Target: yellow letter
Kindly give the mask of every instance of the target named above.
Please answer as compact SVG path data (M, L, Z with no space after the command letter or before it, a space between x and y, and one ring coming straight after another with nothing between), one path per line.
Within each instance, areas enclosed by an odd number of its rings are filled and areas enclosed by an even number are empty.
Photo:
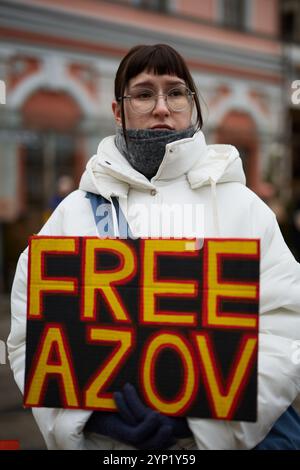
M156 278L156 267L157 269L156 257L160 254L178 256L197 256L196 241L175 240L166 239L158 240L148 239L144 241L143 280L142 313L142 321L145 323L158 323L184 325L195 325L196 321L196 315L192 312L157 312L155 304L156 296L171 296L176 297L178 296L189 297L197 295L197 282L184 280L175 282L170 280L164 281L158 281Z
M214 415L220 419L231 419L236 407L237 401L245 386L247 378L251 370L256 350L257 338L250 335L245 335L231 369L228 382L224 388L221 377L221 375L216 363L215 356L212 350L212 344L207 333L195 334L196 344L198 348L199 356L201 362L204 375L204 382L206 386L209 397L209 402L212 403Z
M101 291L106 299L111 309L113 315L117 321L129 322L130 319L113 284L124 284L134 275L136 267L134 252L124 241L108 239L91 238L85 240L85 254L84 281L84 301L82 315L83 320L87 319L96 320L95 303L95 294L97 290ZM109 271L105 270L99 272L96 271L95 262L95 251L110 252L117 255L121 259L120 268Z
M181 413L189 407L195 396L197 382L195 376L197 370L194 365L192 352L189 350L188 343L183 338L176 334L161 334L157 333L147 346L142 363L142 374L144 391L149 403L161 412L173 415ZM170 401L163 400L159 397L154 383L155 371L155 363L158 355L162 348L171 348L177 351L181 359L184 366L184 375L182 379L181 392L177 394L176 398Z
M208 240L206 250L206 265L204 262L203 270L204 280L203 325L208 326L240 328L242 327L249 328L257 328L257 316L249 314L227 313L218 314L218 301L221 297L225 298L240 299L258 299L258 287L253 283L225 283L219 281L220 271L220 265L219 258L223 255L233 255L257 257L258 253L258 241L240 240L233 241L227 240Z
M43 272L44 266L44 255L47 253L56 254L65 254L76 253L76 238L38 237L37 238L31 238L29 260L29 309L28 316L34 318L41 318L42 314L41 301L41 296L43 292L53 292L58 293L62 292L75 293L76 285L75 280L63 280L58 277L54 279L49 279L45 277Z
M63 398L64 402L67 407L78 407L79 405L76 392L75 379L72 368L71 358L69 353L67 341L64 335L62 328L58 325L52 326L48 325L40 345L40 350L37 355L36 363L29 381L28 390L25 396L24 402L26 406L41 406L43 401L42 393L46 380L50 375L58 375L63 386ZM59 361L55 363L50 363L51 354L54 346L57 346L57 350Z
M104 328L95 328L91 327L88 332L89 341L113 344L117 342L118 346L114 352L108 358L105 363L92 379L84 392L85 407L104 410L106 409L113 410L117 409L115 403L112 397L104 396L100 396L100 392L107 382L111 381L113 377L117 373L127 356L132 346L132 332L129 330L123 330Z

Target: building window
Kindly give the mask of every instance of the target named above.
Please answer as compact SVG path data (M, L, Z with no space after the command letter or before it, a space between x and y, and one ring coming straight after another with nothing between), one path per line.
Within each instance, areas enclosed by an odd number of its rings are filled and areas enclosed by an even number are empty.
M165 12L169 11L169 0L132 0L132 4L141 8L154 11Z
M285 41L300 42L300 5L298 0L294 1L295 0L286 0L280 2L280 13L281 33L282 39Z
M61 134L50 132L32 132L32 140L23 145L23 151L26 175L25 179L26 195L27 202L30 210L35 209L44 210L48 207L48 203L55 194L55 186L60 176L72 174L73 175L76 163L76 139L74 135L70 134Z
M246 9L245 0L222 0L222 13L223 13L222 17L224 25L234 29L244 30L246 26Z

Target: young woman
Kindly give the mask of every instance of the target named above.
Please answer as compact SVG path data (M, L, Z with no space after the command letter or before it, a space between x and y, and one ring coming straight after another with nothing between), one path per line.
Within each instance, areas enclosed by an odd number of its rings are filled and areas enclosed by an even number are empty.
M300 388L300 361L292 361L293 347L300 334L300 268L284 242L273 213L246 185L239 153L232 145L207 145L202 131L202 116L196 88L188 68L181 56L168 45L135 46L123 59L116 74L115 97L112 107L116 123L116 135L105 138L99 145L97 154L89 161L78 190L70 194L57 208L41 231L40 235L73 236L120 236L120 220L117 216L120 206L133 236L162 236L163 215L156 216L154 229L151 218L153 207L189 204L194 207L200 204L203 209L203 224L197 227L195 236L245 238L259 238L261 243L258 387L258 419L256 423L188 418L169 418L151 410L143 403L136 390L129 384L114 395L118 410L116 413L102 413L83 410L34 408L33 413L49 449L114 449L147 448L234 449L252 449L259 443L262 448L287 445L297 447L298 417L291 405L298 396ZM18 386L23 391L25 356L27 256L26 249L19 260L12 292L12 325L8 343L10 363ZM105 200L112 209L110 223L101 229L99 209ZM188 233L176 233L176 224L172 224L168 236L184 236ZM282 441L274 439L274 432L282 437Z

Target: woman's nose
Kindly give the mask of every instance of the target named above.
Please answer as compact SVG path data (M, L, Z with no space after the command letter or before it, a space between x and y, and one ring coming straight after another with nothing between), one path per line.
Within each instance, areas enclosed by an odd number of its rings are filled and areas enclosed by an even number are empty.
M169 115L170 113L169 109L167 105L167 97L164 95L159 95L158 97L157 95L156 103L153 112L154 114L158 114Z

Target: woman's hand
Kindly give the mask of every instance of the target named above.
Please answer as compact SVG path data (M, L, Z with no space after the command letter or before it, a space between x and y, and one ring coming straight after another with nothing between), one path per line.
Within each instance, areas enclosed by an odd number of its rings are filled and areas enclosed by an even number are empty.
M90 431L109 436L120 441L133 446L139 449L166 449L175 444L177 438L190 436L191 433L187 425L185 418L171 418L161 414L145 406L141 401L134 387L130 384L126 384L121 392L114 392L114 397L118 411L117 413L103 412L94 412L86 425L85 430Z
M114 395L118 410L126 422L131 423L136 423L145 420L147 416L153 412L152 409L145 406L140 399L136 391L135 387L130 384L126 384L123 388L123 392L115 392ZM174 438L183 438L191 436L192 434L187 424L186 418L182 417L171 417L158 413L159 420L162 425L169 426L171 427Z

